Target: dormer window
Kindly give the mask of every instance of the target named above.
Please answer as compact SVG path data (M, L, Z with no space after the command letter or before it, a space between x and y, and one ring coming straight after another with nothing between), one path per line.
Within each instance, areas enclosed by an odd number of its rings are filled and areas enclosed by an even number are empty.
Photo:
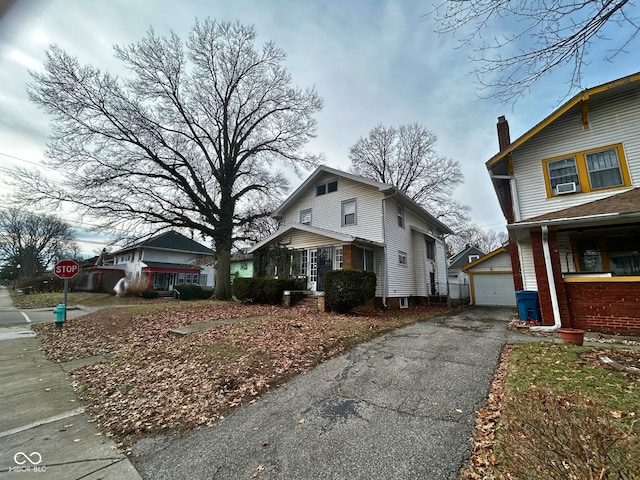
M316 185L316 196L325 195L325 194L337 191L338 187L338 183L337 180L333 180L331 181L330 181L319 184Z

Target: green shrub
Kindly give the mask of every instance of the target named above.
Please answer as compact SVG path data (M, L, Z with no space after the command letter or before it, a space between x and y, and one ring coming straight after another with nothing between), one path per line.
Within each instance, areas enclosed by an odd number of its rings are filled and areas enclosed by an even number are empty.
M325 305L327 310L345 313L350 311L357 306L362 305L375 296L376 280L375 272L351 269L333 270L324 273Z
M139 293L139 295L143 298L148 299L154 299L158 297L159 296L159 292L154 290L145 290Z
M203 299L207 299L211 297L214 292L210 290L206 290L201 287L197 285L177 285L179 286L174 286L174 290L179 293L179 299L182 300Z
M281 303L284 291L295 289L295 284L294 280L286 279L262 278L236 278L233 283L233 293L236 298L241 301L245 301L249 300L255 303L277 305Z

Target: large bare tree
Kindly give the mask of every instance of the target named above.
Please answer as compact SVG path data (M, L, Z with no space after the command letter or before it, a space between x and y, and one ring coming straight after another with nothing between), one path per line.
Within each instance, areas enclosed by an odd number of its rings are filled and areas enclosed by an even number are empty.
M74 233L69 225L59 218L52 215L34 213L18 208L11 208L4 210L0 210L0 259L6 266L19 273L21 277L33 277L44 272L69 252L77 252Z
M435 149L437 138L435 134L418 124L410 124L397 127L378 125L373 128L366 137L362 137L350 148L351 171L366 178L393 185L447 224L467 223L469 208L461 205L451 198L454 188L463 183L463 176L459 162L439 155Z
M34 172L20 171L20 202L65 202L74 205L78 212L90 216L94 224L108 230L132 231L151 226L155 232L168 227L190 229L213 241L217 259L216 298L230 299L230 250L242 227L268 213L253 206L270 197L284 194L288 184L276 166L285 164L305 168L313 167L318 159L304 151L304 145L315 134L316 124L313 116L323 105L314 89L297 89L282 64L286 54L269 41L260 48L255 47L256 34L253 27L210 20L195 23L185 43L177 35L159 36L151 29L139 43L115 47L115 56L130 72L125 79L80 62L54 45L47 52L44 72L35 72L29 88L30 98L54 119L46 156L49 164L66 177L62 185L47 180Z
M594 52L610 61L620 54L636 52L638 35L640 31L640 10L632 0L446 0L437 5L431 13L435 19L438 33L459 33L463 44L472 46L475 50L473 58L478 66L475 71L481 84L487 88L488 95L507 103L516 101L537 81L552 70L568 65L570 69L569 90L585 87L581 84L583 69L588 66Z

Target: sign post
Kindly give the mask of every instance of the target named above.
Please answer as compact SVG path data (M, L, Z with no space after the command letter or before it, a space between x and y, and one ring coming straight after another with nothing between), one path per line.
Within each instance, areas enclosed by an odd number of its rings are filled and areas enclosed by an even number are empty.
M68 280L74 276L78 273L80 269L78 264L76 261L68 259L69 260L62 260L55 264L53 271L54 275L64 280L64 321L66 321L67 314L67 310Z

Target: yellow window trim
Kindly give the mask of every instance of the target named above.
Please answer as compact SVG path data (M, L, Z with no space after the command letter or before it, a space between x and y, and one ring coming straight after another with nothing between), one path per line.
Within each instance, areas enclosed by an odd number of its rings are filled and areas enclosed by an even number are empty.
M579 192L564 194L565 195L572 195L597 191L602 191L628 187L631 186L631 180L623 147L620 143L563 155L545 159L542 160L542 166L545 183L547 198L556 198L563 195L553 195L548 170L548 163L559 160L570 158L575 158L577 170L581 191ZM591 189L585 156L592 153L604 151L610 149L615 149L619 160L623 184L617 186L595 189Z

